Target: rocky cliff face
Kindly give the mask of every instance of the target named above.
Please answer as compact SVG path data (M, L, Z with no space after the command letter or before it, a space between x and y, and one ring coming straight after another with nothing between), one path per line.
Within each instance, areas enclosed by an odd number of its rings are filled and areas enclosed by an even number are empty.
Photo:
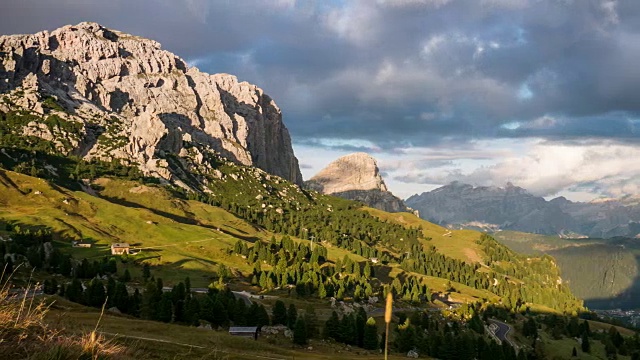
M158 42L107 29L95 23L82 23L75 26L66 26L51 32L44 31L33 35L0 36L0 111L28 110L46 116L56 115L59 119L77 124L78 136L71 136L73 149L69 153L86 158L121 159L126 163L137 165L146 175L172 180L176 175L166 160L168 156L178 156L182 161L201 162L206 152L215 152L236 163L254 166L299 184L303 181L292 149L289 133L283 123L280 109L261 89L227 74L209 75L189 66L177 56L161 49ZM35 123L23 128L24 134L56 141L61 137L42 124Z
M634 197L616 200L596 201L587 203L573 202L561 197L548 201L541 197L534 196L523 189L509 184L505 188L491 187L475 187L471 185L454 182L443 187L408 198L405 203L418 210L423 218L440 224L461 226L484 227L494 229L508 229L535 233L568 236L610 237L617 236L636 236L640 227L640 207Z
M372 207L391 212L409 211L403 201L389 192L379 171L376 160L366 153L355 153L338 158L305 183L306 187L323 193L338 196L346 199L360 201Z

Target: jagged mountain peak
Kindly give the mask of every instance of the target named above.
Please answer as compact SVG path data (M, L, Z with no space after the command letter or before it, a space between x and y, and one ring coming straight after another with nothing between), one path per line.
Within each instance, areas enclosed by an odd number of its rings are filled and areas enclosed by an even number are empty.
M78 125L78 134L56 133L42 124L32 123L22 129L22 135L30 135L56 142L61 153L81 156L86 159L118 159L138 167L147 175L173 181L188 163L201 164L207 153L214 152L238 164L254 166L299 184L302 180L297 160L294 156L288 131L282 121L282 113L273 100L258 87L228 74L208 74L188 65L178 56L162 49L158 42L107 28L91 21L29 35L0 36L0 112L26 111L48 117L54 114L63 121ZM170 164L170 157L179 157L179 164ZM70 143L61 141L62 137L73 138Z

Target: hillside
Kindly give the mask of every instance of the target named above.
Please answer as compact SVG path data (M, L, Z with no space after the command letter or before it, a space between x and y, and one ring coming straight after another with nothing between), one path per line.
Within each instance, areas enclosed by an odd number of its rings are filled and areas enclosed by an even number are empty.
M91 185L97 197L84 192L67 190L38 179L2 170L2 207L0 217L3 221L26 226L44 226L54 232L63 250L81 258L93 258L107 255L107 245L116 242L129 242L142 249L138 259L152 265L160 265L159 270L167 273L165 280L180 279L187 275L204 286L214 278L222 264L249 277L253 265L226 251L234 247L238 239L249 245L258 240L267 242L276 233L284 233L296 239L300 234L308 239L315 236L318 243L327 249L328 260L334 263L347 255L355 260L376 256L392 267L398 266L407 273L416 272L445 279L503 295L503 284L495 288L481 282L484 273L480 265L465 265L483 262L487 255L476 242L480 237L479 233L464 231L448 234L443 229L423 221L410 214L391 215L373 210L373 216L369 218L364 210L350 209L350 203L334 198L318 195L300 198L301 204L296 205L287 198L289 204L302 207L312 207L305 212L292 212L272 205L278 198L269 199L264 195L237 197L238 202L227 205L229 209L250 219L261 213L260 226L247 222L218 207L207 205L199 201L175 198L163 187L113 179L98 179ZM476 272L475 276L467 278L436 267L431 270L416 266L415 260L405 261L423 251L417 249L426 249L428 254L443 256L442 261L454 261L459 270ZM307 212L320 221L336 221L338 232L330 232L298 217ZM294 216L287 224L307 223L305 230L289 229L271 219L278 219L287 215ZM250 207L237 207L244 201L254 201L261 196L265 206L256 206L258 213L245 211ZM94 242L92 249L70 248L71 239ZM351 233L348 239L343 238L340 223L344 223ZM356 219L364 228L350 228L349 219ZM375 265L372 270L384 273L385 265ZM274 180L273 186L289 187L280 180ZM548 307L566 306L549 302ZM180 275L170 276L178 269L182 269ZM384 233L392 236L385 239L381 238ZM250 180L241 183L250 187ZM369 232L375 228L379 235ZM418 234L414 229L422 229Z
M549 236L511 231L502 231L492 234L498 241L522 253L539 255L547 253L556 259L561 270L562 278L566 280L573 293L585 300L585 305L591 308L600 309L636 309L640 304L639 290L640 286L640 246L636 239L621 238L607 239L565 239L554 236Z
M245 341L216 332L213 340L198 328L179 329L190 323L211 323L217 326L251 324L258 318L251 312L266 308L275 315L278 301L284 301L301 309L312 305L320 325L330 326L333 308L329 299L334 297L346 304L341 321L350 321L347 309L372 297L381 298L387 290L395 294L397 312L419 309L438 311L454 304L449 316L464 319L475 309L534 309L554 313L579 311L580 303L562 286L556 285L557 267L545 258L527 260L501 247L493 240L477 232L466 230L452 232L407 213L387 213L376 209L360 208L356 203L315 193L306 193L282 179L229 163L220 168L226 181L219 180L217 198L234 199L223 208L206 204L214 198L187 200L177 188L111 177L98 178L84 185L84 191L72 191L45 180L0 169L0 224L3 229L0 236L12 239L4 249L18 263L23 253L29 263L47 270L35 274L44 284L45 293L51 293L51 282L59 284L67 299L97 308L103 301L127 315L104 315L100 328L106 338L121 334L116 340L134 357L154 358L159 351L179 354L183 347L213 346L228 358L251 359L254 355L295 356L323 359L345 352L340 343L358 345L358 341L336 336L328 342L310 339L313 350L287 349L287 337L266 335L255 351L239 350L246 346ZM98 314L63 300L56 300L59 305L52 308L49 318L69 334L81 331L95 321ZM286 216L292 206L301 208L290 215L311 212L317 223L294 218L286 223L305 224L303 235L316 234L313 250L310 241L293 235L299 229L271 220L271 216ZM235 307L230 290L246 290L266 296L244 310ZM223 305L215 312L225 311L228 321L201 311L193 321L192 302L206 307L208 299ZM109 255L109 245L115 242L129 242L137 254L115 258ZM190 288L209 288L208 294L176 299L187 277ZM380 303L375 301L366 307L366 315L381 320ZM103 282L95 279L96 272L108 278L105 292L101 292ZM159 285L173 289L153 300ZM92 248L72 247L71 240L92 244ZM53 239L54 251L48 257L45 242ZM464 339L473 339L478 334L463 329ZM358 350L353 356L366 359L369 353ZM176 325L155 325L147 320L170 322ZM65 257L71 257L71 270L65 270ZM394 351L407 351L405 346L398 342ZM18 284L29 272L18 272ZM423 349L424 354L438 354L438 350ZM243 205L260 200L265 206ZM157 315L149 312L153 305L160 311ZM325 232L327 224L338 232ZM379 263L367 261L371 257L379 258ZM443 320L424 318L425 323ZM148 281L147 270L155 280ZM82 292L81 280L87 289Z

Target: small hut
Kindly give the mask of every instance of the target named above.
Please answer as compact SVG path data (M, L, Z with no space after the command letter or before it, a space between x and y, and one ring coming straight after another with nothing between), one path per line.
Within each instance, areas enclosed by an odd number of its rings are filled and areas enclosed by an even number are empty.
M127 243L115 243L111 245L111 254L114 255L118 255L129 254L130 252L130 245Z
M229 334L232 335L236 336L249 337L255 339L253 340L257 340L259 332L260 332L258 327L230 327L229 330Z

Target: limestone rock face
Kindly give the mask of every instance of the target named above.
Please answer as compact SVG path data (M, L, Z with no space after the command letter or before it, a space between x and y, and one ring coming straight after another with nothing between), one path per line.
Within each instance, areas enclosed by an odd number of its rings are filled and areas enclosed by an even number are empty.
M352 200L360 201L372 207L391 212L411 211L406 206L403 201L389 192L379 171L376 160L368 154L360 152L341 157L334 161L305 183L306 188Z
M331 163L308 181L306 183L307 187L326 194L331 194L356 190L374 190L387 191L387 187L379 172L376 160L366 153L360 152L347 155L339 158Z
M281 111L272 99L259 88L228 74L207 74L187 65L184 60L161 48L157 42L105 28L95 23L83 23L73 26L66 26L51 32L44 31L31 35L0 36L0 100L0 111L27 110L42 114L54 113L65 120L81 124L81 136L72 152L85 158L118 158L137 165L147 175L170 179L174 174L164 159L167 155L190 156L194 162L206 151L213 151L236 163L254 166L299 184L303 181L287 129L283 123ZM47 139L54 135L35 126L24 132ZM49 109L56 103L59 111Z

